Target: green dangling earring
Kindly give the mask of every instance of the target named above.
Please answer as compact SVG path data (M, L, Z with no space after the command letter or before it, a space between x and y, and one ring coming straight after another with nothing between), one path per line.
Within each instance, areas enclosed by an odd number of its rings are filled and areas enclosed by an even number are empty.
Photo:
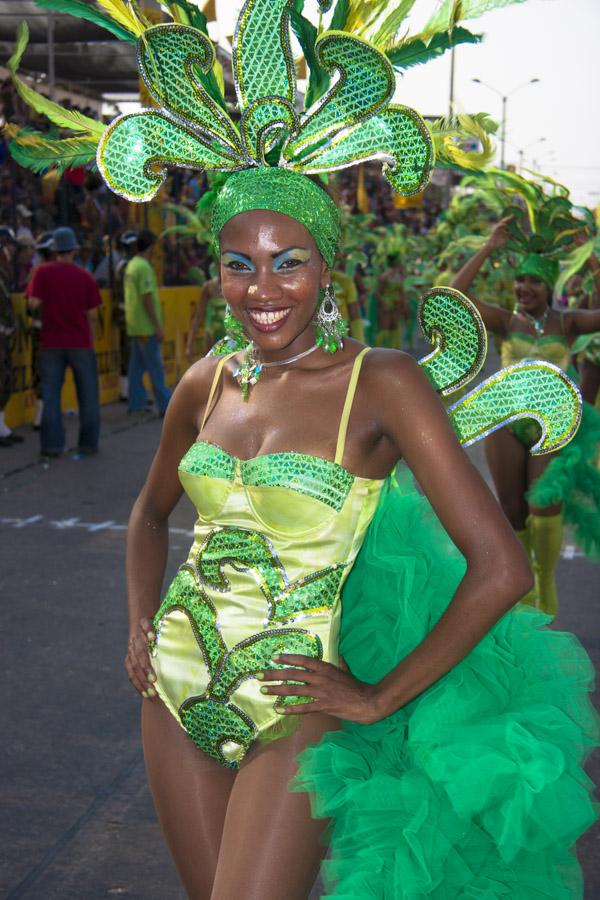
M249 342L247 337L244 332L241 322L234 317L229 304L227 304L225 309L224 324L228 339L231 346L231 350L240 350L245 348Z
M335 301L333 285L330 283L327 287L317 313L316 321L316 344L328 353L334 353L343 348L343 339L348 333L348 323L342 317Z
M247 348L250 343L244 332L241 322L234 317L229 304L226 307L223 323L226 333L225 337L221 338L211 349L207 355L210 356L221 356L242 350Z

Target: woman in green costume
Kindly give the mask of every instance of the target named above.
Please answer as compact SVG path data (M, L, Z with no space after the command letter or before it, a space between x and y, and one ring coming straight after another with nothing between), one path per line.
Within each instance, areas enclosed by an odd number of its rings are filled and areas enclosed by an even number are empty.
M559 608L554 574L560 557L563 534L563 502L570 522L574 525L583 544L597 553L600 548L600 512L596 505L600 499L600 473L595 474L593 462L600 433L598 420L590 409L575 444L561 456L532 456L529 451L539 436L539 426L531 421L517 422L493 433L486 439L486 456L502 508L530 557L535 575L535 588L526 599L551 615L555 616ZM515 312L472 298L487 328L501 340L502 366L533 358L541 358L564 370L568 368L572 344L577 337L597 331L600 325L600 311L558 310L552 308L553 291L559 272L558 261L535 251L522 256L515 280ZM493 229L486 244L470 258L453 280L453 287L469 295L472 283L481 267L493 252L506 246L511 237L511 217L504 217ZM582 511L577 482L578 477L586 483L589 496Z
M320 865L325 822L332 856L323 871L331 897L346 898L579 897L580 871L568 848L595 817L581 764L597 733L589 702L589 662L573 637L544 630L545 617L532 610L509 611L532 581L525 555L494 499L460 447L510 417L534 414L547 424L542 451L569 441L577 426L580 400L572 383L542 363L504 372L453 407L449 419L428 379L445 392L463 384L479 370L484 355L480 322L469 302L447 290L426 297L421 311L427 332L454 338L419 364L406 355L346 339L329 280L340 235L339 211L325 189L306 176L372 157L389 161L384 175L396 190L409 194L423 189L433 163L428 130L414 111L394 104L395 76L385 52L337 28L318 39L323 78L342 71L309 114L297 116L288 0L246 0L235 32L233 62L241 114L239 131L226 115L223 96L215 96L214 51L202 30L176 24L141 28L138 63L158 108L121 116L101 134L97 162L109 187L135 201L155 196L170 164L236 170L216 198L211 225L219 254L223 294L232 308L229 339L241 349L197 362L185 373L169 405L158 450L130 520L127 563L131 631L125 668L143 698L142 723L145 758L156 809L186 891L192 900L306 900ZM185 489L198 511L193 547L161 601L170 514ZM393 474L401 458L415 475L429 499ZM407 54L413 63L422 41Z

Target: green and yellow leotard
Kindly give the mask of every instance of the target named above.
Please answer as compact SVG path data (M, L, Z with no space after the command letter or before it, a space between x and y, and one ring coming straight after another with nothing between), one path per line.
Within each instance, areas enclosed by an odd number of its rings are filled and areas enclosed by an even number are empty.
M374 513L384 481L357 477L342 466L347 428L365 348L355 361L342 414L334 460L294 452L272 453L241 461L220 447L198 438L179 463L180 482L198 510L194 542L187 560L171 584L155 618L156 640L152 652L159 696L199 748L225 766L235 768L255 740L270 739L295 720L281 717L276 711L277 697L262 695L256 675L271 665L274 653L299 653L337 664L341 606L340 595ZM222 358L217 366L202 428L211 409L222 366L231 355Z

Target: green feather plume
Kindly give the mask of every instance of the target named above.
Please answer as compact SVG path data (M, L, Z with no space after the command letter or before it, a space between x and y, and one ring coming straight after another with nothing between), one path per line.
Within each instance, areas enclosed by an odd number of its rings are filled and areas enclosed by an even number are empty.
M19 26L17 33L17 41L15 49L7 64L14 85L21 98L37 113L46 116L52 123L61 128L83 133L99 140L106 127L100 122L73 110L67 110L27 85L16 73L28 43L29 33L28 25L24 20Z
M38 7L66 14L89 21L107 30L119 39L135 43L137 35L109 16L83 0L34 0Z
M35 131L31 129L20 129L10 142L9 151L12 157L18 164L39 174L55 169L62 173L67 169L85 166L95 160L98 142L91 138L80 136L62 139L56 139L45 133Z
M396 70L405 69L428 62L442 55L449 49L460 44L475 44L481 42L483 35L479 34L474 34L464 27L458 26L450 32L443 32L436 34L428 41L419 36L407 39L403 43L387 52L388 58Z

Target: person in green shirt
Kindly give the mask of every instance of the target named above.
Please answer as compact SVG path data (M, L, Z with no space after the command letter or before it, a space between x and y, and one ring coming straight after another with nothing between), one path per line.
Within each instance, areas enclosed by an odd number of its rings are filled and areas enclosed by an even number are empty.
M160 346L164 338L162 310L159 297L156 274L150 260L156 236L151 230L141 229L137 238L137 252L126 266L124 278L125 313L127 335L131 342L128 376L129 385L128 398L129 412L141 412L146 407L148 399L143 380L144 373L148 372L152 385L156 406L160 417L164 415L171 393L165 383L163 363Z

